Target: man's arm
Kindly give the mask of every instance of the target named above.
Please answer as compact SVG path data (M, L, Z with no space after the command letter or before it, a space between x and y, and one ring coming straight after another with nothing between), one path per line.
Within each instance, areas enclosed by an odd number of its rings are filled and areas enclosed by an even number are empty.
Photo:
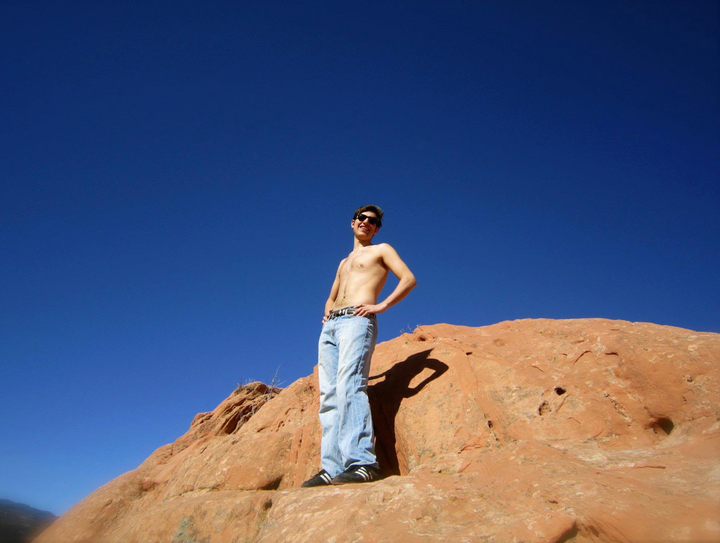
M388 244L382 244L378 246L383 263L399 280L398 285L386 299L377 304L357 304L355 312L356 315L364 316L370 314L382 313L390 307L396 304L406 297L409 292L416 286L417 282L413 274L395 250Z
M324 312L324 316L322 321L323 325L327 320L333 307L337 297L339 291L340 277L340 270L345 260L344 258L340 264L336 273L334 281L332 285L330 294L325 304Z

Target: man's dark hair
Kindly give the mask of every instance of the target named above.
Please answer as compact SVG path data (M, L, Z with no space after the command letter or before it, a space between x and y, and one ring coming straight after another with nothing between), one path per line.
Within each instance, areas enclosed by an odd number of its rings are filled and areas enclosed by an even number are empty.
M378 229L382 224L382 218L384 213L382 209L378 206L374 205L367 205L359 208L354 212L353 220L357 219L358 215L366 211L371 211L375 213L378 219L378 224L377 222Z

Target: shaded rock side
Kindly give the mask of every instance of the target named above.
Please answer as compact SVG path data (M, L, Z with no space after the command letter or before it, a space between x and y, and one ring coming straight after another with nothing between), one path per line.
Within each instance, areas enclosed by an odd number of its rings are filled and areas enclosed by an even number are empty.
M0 499L0 543L29 543L40 532L44 530L50 524L56 519L55 515L49 512L36 509L27 505L18 503L5 499Z
M422 327L378 346L373 358L369 390L377 436L377 450L385 479L369 484L303 489L298 485L319 469L319 444L317 371L279 392L259 383L243 386L210 413L197 415L186 435L154 452L141 466L102 487L59 518L36 543L205 543L494 541L499 542L696 542L720 540L720 335L651 324L596 319L562 320L514 320L478 328L441 324Z

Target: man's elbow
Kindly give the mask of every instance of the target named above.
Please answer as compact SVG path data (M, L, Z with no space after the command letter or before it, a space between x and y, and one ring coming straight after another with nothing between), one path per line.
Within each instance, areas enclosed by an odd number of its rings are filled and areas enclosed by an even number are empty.
M406 277L406 282L408 290L411 290L416 287L417 283L415 276L411 273L410 275Z

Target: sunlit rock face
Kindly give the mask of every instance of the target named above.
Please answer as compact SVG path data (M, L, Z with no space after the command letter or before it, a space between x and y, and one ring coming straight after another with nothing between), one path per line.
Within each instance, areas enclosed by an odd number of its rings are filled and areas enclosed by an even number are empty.
M257 382L238 389L212 412L197 415L186 435L154 452L141 466L104 486L70 510L37 539L37 543L123 543L142 542L205 543L498 541L507 542L720 541L720 335L664 326L599 319L514 321L476 328L441 324L422 327L376 347L369 386L383 480L374 483L305 489L298 486L319 469L319 442L317 372L280 391Z

